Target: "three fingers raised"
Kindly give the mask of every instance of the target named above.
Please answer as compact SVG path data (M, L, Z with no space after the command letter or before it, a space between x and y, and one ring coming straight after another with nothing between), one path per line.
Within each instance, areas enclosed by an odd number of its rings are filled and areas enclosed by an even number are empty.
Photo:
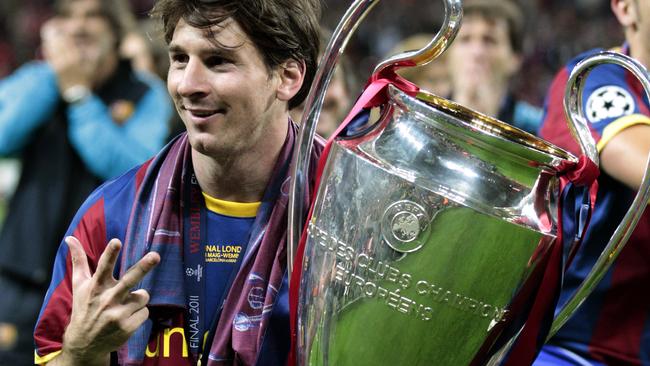
M124 274L115 286L114 290L125 298L129 293L131 288L141 281L144 276L160 262L160 257L158 253L154 252L149 252ZM72 277L73 283L92 277L86 254L79 240L73 236L69 236L64 239L69 248L72 262ZM113 272L122 244L118 239L112 239L107 245L98 262L98 265L94 276L99 283L105 283L109 280L113 279Z

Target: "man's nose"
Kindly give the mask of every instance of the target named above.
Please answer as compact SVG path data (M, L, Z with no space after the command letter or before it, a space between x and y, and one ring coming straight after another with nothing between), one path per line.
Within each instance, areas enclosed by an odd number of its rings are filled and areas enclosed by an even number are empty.
M184 97L188 97L207 94L209 89L209 86L207 81L206 68L200 60L190 58L183 71L182 78L178 86L178 93Z
M470 42L468 42L464 56L467 57L476 58L474 57L479 57L484 54L484 46L480 40L473 40Z

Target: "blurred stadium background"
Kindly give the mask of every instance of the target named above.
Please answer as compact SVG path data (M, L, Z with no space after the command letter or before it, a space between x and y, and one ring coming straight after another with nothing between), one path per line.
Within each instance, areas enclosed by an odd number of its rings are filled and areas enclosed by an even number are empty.
M544 93L554 72L572 56L584 50L597 46L608 47L618 45L624 37L609 9L609 0L520 0L527 13L527 34L525 46L526 59L523 73L517 82L517 94L535 104L541 104ZM365 79L376 62L385 55L400 40L414 33L435 31L442 18L442 0L386 0L379 3L360 28L348 49L348 53L356 66L360 78ZM39 26L51 15L53 0L1 0L0 5L0 76L6 75L19 65L39 55ZM333 29L352 0L324 0L323 23ZM146 18L154 0L131 0L132 7L138 18Z
M622 31L609 9L609 0L518 0L526 12L525 60L523 70L515 81L515 92L519 97L539 106L543 105L543 96L554 74L568 59L582 51L595 47L613 47L623 41ZM365 80L376 63L387 56L387 52L398 42L410 35L421 32L436 32L442 19L443 6L441 0L386 0L379 3L362 25L348 47L347 52L359 80ZM53 0L1 0L0 5L0 77L6 76L23 63L39 57L39 30L42 23L52 15ZM0 224L3 216L7 197L11 194L11 188L15 183L16 176L9 173L16 170L11 161L0 159ZM323 23L332 30L353 0L323 0ZM146 19L154 0L130 0L134 12L139 19Z

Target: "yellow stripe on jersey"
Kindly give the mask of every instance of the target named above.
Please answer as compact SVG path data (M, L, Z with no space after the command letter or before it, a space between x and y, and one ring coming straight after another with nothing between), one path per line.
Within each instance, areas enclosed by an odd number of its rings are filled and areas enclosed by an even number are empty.
M634 125L641 124L650 125L650 117L640 114L632 114L619 118L608 125L604 129L600 140L597 144L597 148L600 153L607 144L611 139L623 130L630 127Z
M203 193L207 209L213 212L231 217L248 218L255 217L258 209L262 202L245 203L221 200L210 196L204 192Z
M49 354L42 357L40 357L36 351L34 352L35 358L35 364L40 365L44 365L59 355L62 351L60 350Z

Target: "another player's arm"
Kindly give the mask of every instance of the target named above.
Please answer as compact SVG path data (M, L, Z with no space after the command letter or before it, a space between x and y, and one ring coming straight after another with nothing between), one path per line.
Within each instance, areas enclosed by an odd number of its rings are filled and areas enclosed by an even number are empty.
M609 175L633 189L637 190L641 183L650 151L650 125L644 124L637 124L626 128L619 132L609 140L607 144L603 147L600 153L601 163L601 168Z
M130 291L160 260L159 254L152 252L147 254L117 281L112 274L122 243L116 239L110 240L99 260L95 273L91 274L86 255L80 242L75 237L69 237L65 239L69 247L72 260L72 279L73 301L70 322L63 337L62 353L47 363L48 366L95 365L108 365L110 361L110 353L124 344L136 329L147 319L149 314L146 306L149 301L149 294L144 290Z
M619 66L611 64L597 66L587 78L584 91L583 107L592 126L599 134L598 147L601 162L601 169L616 180L635 190L639 188L645 168L650 148L650 119L640 97L635 97L635 92L628 82L630 74ZM626 107L609 110L608 104L615 106L622 104ZM619 99L613 100L612 95Z

